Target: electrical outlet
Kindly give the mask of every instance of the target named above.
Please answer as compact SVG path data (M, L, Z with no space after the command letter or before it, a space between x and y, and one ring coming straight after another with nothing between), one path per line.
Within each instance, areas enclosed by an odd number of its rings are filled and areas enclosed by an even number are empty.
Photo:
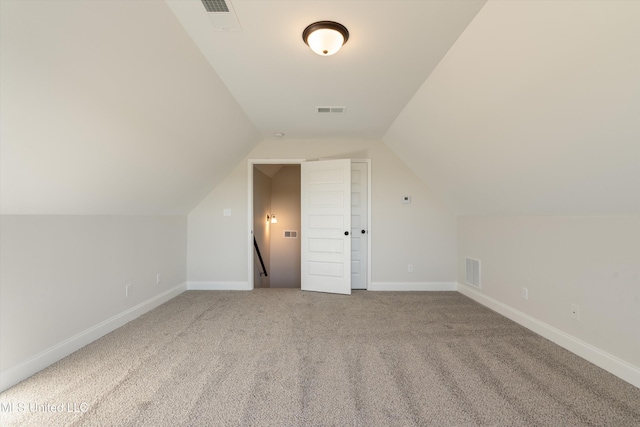
M161 280L161 275L159 272L156 277L156 284L160 284Z
M125 287L125 297L129 297L131 290L132 285L131 284L127 284Z
M575 304L571 304L571 317L576 320L579 320L580 318L580 309L579 305Z
M412 273L413 271L413 266L414 265L410 264L408 266L408 272Z
M522 287L522 299L527 300L528 300L528 288Z

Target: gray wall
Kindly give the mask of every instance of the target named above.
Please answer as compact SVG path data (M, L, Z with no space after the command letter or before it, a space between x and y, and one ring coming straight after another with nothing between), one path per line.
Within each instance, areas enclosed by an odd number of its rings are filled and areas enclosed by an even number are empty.
M456 275L456 219L452 212L433 194L430 187L419 179L385 144L377 140L332 139L324 140L264 140L188 215L188 286L201 284L236 289L249 289L248 276L248 175L248 159L302 159L337 158L372 159L372 223L370 227L372 251L372 285L391 289L415 286L419 289L434 283L450 283L455 289ZM412 195L412 204L402 204L402 195ZM223 217L224 208L232 209L232 217ZM409 263L415 268L411 274L406 270Z
M300 176L300 165L286 165L272 179L272 197L271 202L272 212L276 214L278 222L271 225L271 259L270 263L271 271L271 287L300 288L301 284L301 253L300 238L284 238L284 230L294 230L300 232L300 208L301 189Z
M479 292L531 317L640 368L640 244L640 217L477 217L459 217L458 226L458 271L460 286L465 287L464 257L481 259L482 288ZM580 320L574 320L571 316L571 303L580 305ZM528 288L529 300L522 299L522 287Z
M184 284L186 280L186 216L16 216L2 215L0 219L0 332L2 339L0 350L0 368L3 372L93 328L105 321ZM125 297L125 284L133 284L129 297ZM156 274L161 274L160 284L156 284Z

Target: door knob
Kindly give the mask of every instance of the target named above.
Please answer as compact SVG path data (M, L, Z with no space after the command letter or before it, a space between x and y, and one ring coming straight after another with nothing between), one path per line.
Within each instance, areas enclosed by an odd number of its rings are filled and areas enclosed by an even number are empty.
M348 236L349 234L348 230L347 232L346 230L344 233L345 236Z
M363 234L365 234L366 233L364 229L362 229L361 232Z

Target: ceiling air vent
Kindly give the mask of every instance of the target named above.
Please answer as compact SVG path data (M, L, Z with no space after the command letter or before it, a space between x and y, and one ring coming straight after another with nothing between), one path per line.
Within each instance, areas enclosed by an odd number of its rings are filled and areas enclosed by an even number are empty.
M320 113L343 113L347 110L345 106L328 106L326 107L317 107L317 112Z
M213 24L215 31L225 32L234 31L242 31L242 30L230 0L201 0Z
M212 13L226 13L230 11L227 5L225 0L201 0L207 12Z

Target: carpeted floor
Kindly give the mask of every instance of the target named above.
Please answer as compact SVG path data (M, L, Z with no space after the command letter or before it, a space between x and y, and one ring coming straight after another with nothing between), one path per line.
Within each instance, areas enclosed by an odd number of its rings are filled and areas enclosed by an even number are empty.
M290 290L260 289L249 292L189 291L84 348L1 394L0 424L4 426L135 426L247 426L640 426L640 390L478 304L456 292L355 292L351 297Z

